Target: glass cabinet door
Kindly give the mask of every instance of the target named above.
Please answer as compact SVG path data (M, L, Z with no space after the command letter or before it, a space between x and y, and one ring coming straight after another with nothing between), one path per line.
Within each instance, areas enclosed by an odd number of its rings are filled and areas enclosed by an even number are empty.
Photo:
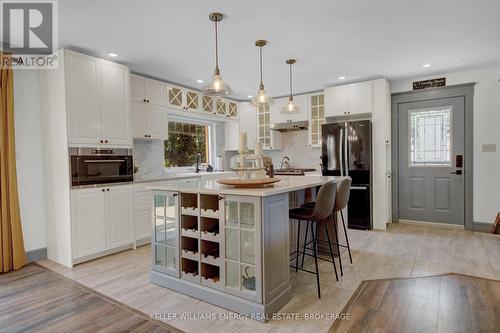
M227 113L227 102L222 99L217 99L216 102L216 113L219 115L226 115Z
M214 108L214 102L213 104L214 98L210 96L203 96L202 99L202 111L209 113L215 113Z
M238 118L238 104L233 102L231 102L227 105L229 105L229 109L228 116L234 118Z
M172 106L181 107L183 106L183 98L182 89L178 87L170 86L168 89L168 104Z
M225 252L224 256L225 270L225 283L226 291L256 301L260 294L260 261L259 257L260 253L260 240L259 236L260 224L260 198L239 196L226 196L224 203L224 213Z
M310 97L310 106L311 110L310 129L309 131L310 135L310 146L321 146L321 139L322 141L321 132L321 126L325 123L324 106L324 94L314 95Z
M178 268L179 256L178 246L179 240L179 233L177 213L178 213L177 203L178 194L173 192L159 191L153 191L154 198L153 217L154 228L153 233L153 269L173 275L178 276L179 272Z
M188 90L186 92L186 109L188 110L195 111L199 109L199 95L197 92Z

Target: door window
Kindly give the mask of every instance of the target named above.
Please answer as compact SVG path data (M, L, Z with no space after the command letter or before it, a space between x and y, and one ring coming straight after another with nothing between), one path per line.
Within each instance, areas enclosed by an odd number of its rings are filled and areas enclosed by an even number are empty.
M409 110L409 163L410 167L441 166L451 166L451 106L437 109L427 109Z

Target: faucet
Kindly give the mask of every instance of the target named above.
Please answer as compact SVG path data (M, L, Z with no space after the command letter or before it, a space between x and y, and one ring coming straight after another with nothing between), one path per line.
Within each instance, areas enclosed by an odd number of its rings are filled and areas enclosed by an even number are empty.
M200 172L200 170L199 166L201 162L201 155L199 152L196 157L196 168L195 172L198 173Z
M289 167L289 158L288 156L284 156L281 160L280 170L281 169L288 169Z

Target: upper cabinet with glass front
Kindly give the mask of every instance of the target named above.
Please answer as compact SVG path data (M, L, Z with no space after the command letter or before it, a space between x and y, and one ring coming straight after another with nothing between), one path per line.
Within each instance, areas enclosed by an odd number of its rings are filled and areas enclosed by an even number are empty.
M309 147L321 147L322 138L321 137L321 127L325 122L324 94L318 94L316 95L309 95L309 103L310 107L309 112L309 128L308 132L309 136Z
M263 149L267 150L276 149L281 149L282 145L281 132L275 131L270 130L271 120L271 110L270 106L257 106L257 136L258 142L262 143Z

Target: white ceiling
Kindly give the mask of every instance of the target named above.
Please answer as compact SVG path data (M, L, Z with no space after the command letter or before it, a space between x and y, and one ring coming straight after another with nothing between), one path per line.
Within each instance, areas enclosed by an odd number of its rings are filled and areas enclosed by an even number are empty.
M225 0L59 0L60 47L68 47L99 55L116 52L119 61L129 64L132 70L165 80L199 88L204 85L196 83L196 79L209 80L214 68L214 46L213 23L208 20L208 13L218 10L226 15L220 26L220 65L223 79L233 87L235 98L246 99L249 94L254 95L258 87L258 51L254 44L255 39L267 39L269 44L264 50L264 83L271 96L286 95L288 91L288 69L284 59L291 57L296 58L294 92L309 92L339 83L338 77L344 75L351 81L383 76L392 79L431 75L461 69L500 64L500 1L496 0L300 0L245 1ZM422 68L423 63L432 63L431 68Z

